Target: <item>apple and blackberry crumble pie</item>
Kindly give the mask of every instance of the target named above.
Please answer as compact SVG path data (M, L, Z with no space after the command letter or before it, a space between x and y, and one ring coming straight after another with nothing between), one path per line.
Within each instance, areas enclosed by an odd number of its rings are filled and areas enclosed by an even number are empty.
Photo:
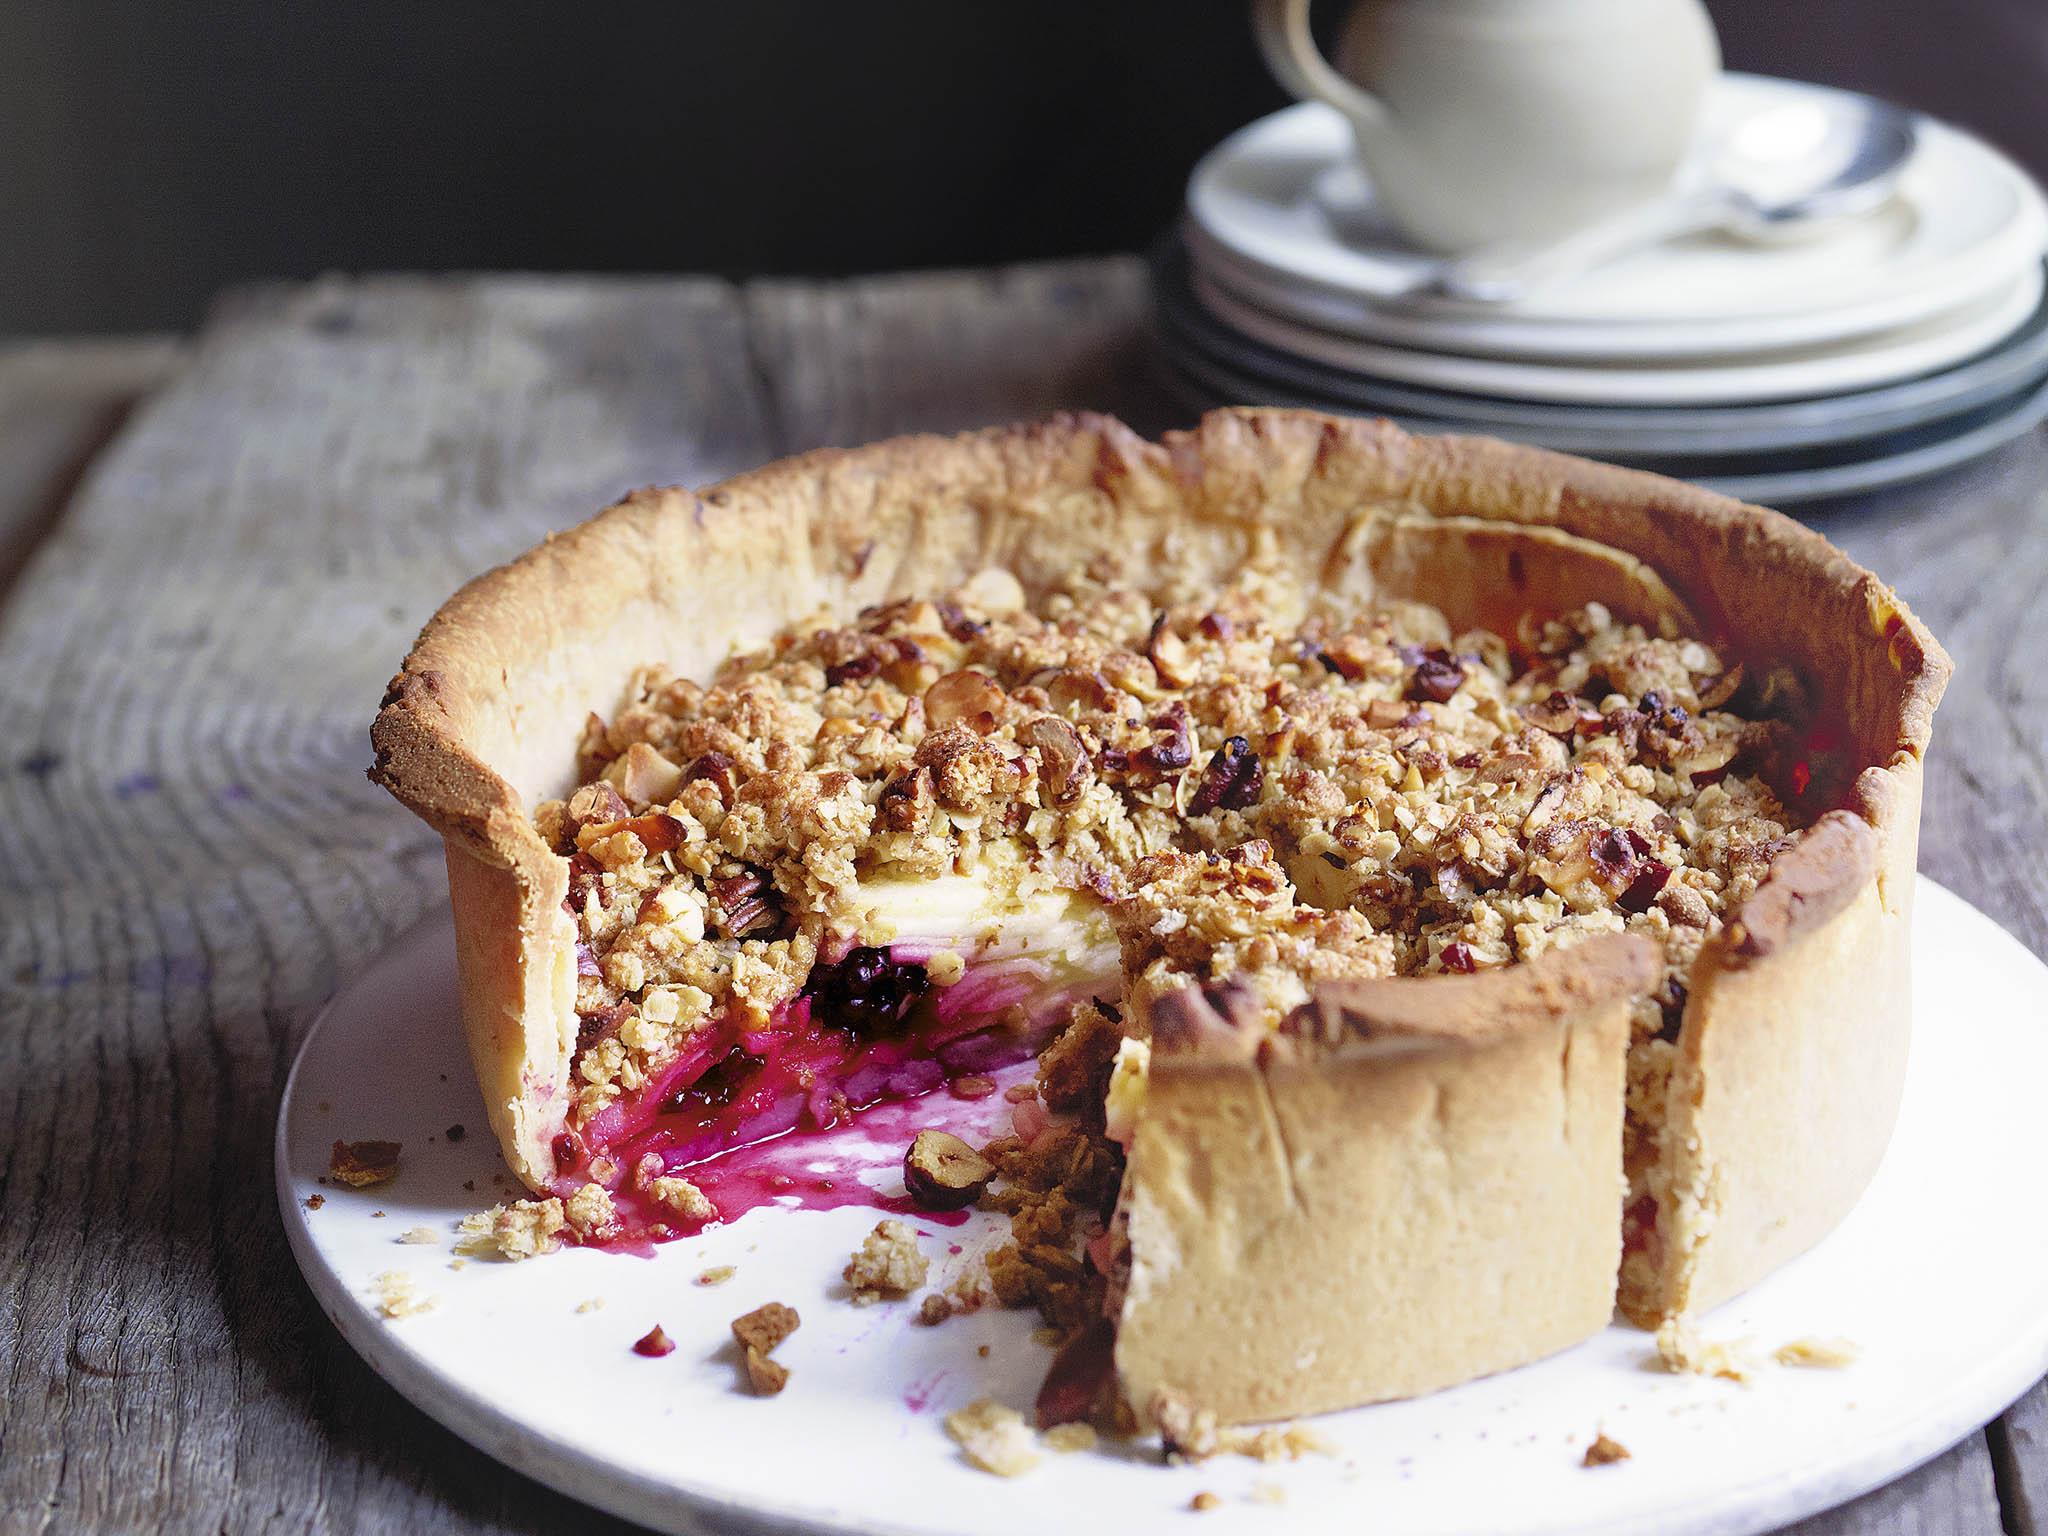
M1084 1417L1120 1398L1153 1424L1269 1418L1425 1391L1565 1348L1622 1311L1647 1325L1731 1296L1828 1232L1862 1190L1889 1134L1905 1058L1905 947L1922 754L1947 659L1876 579L1785 519L1666 481L1527 450L1289 412L1225 412L1155 446L1100 418L808 456L702 493L644 493L460 593L426 630L377 721L378 777L446 836L468 1031L496 1132L537 1200L498 1217L500 1247L695 1230L720 1212L690 1172L731 1147L835 1126L877 1100L991 1093L993 1072L1041 1058L1013 1134L979 1150L935 1137L907 1168L914 1192L1011 1211L1016 1239L989 1263L999 1299L1038 1304L1070 1339L1039 1408L1045 1421Z

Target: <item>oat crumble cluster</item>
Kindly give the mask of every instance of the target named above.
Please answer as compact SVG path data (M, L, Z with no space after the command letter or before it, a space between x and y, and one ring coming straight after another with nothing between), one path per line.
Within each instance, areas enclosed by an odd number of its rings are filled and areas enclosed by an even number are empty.
M1120 939L1129 1004L1194 981L1237 977L1280 1015L1320 979L1478 971L1623 928L1657 938L1667 955L1665 984L1637 1007L1635 1093L1653 1092L1698 944L1761 879L1794 823L1757 769L1782 760L1790 727L1728 710L1744 679L1699 641L1651 636L1597 606L1525 619L1514 636L1454 631L1438 610L1407 602L1356 613L1292 583L1248 573L1206 602L1166 607L1078 575L1033 608L1013 575L991 569L941 599L891 602L845 624L794 625L762 652L733 658L708 685L645 670L610 723L591 716L580 748L580 789L537 810L538 830L571 861L570 906L580 937L576 1124L647 1084L715 1016L764 1022L803 990L822 951L890 941L860 897L863 880L973 873L1007 890L1085 890L1107 903Z

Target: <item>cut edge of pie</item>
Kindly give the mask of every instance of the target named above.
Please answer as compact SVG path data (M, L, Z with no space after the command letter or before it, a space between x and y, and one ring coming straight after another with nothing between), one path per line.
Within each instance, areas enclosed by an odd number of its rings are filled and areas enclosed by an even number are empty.
M1116 1359L1139 1412L1175 1395L1237 1421L1409 1394L1533 1359L1595 1331L1618 1300L1643 1325L1733 1296L1832 1230L1874 1173L1897 1111L1908 1031L1907 938L1924 748L1950 663L1928 632L1877 579L1792 520L1662 478L1486 440L1412 437L1387 424L1290 411L1230 410L1153 444L1104 416L806 454L702 491L645 491L462 589L425 628L375 721L376 778L445 836L466 1030L493 1127L515 1172L538 1192L551 1187L577 1043L577 931L565 912L569 866L535 831L530 807L569 782L579 727L644 663L695 677L805 615L939 590L997 564L1032 586L1093 561L1142 584L1156 565L1223 575L1254 554L1349 596L1426 599L1467 623L1505 629L1522 610L1599 602L1657 632L1689 634L1807 694L1819 724L1806 770L1837 808L1815 819L1697 959L1667 1087L1652 1209L1613 1219L1627 1001L1655 963L1644 940L1604 941L1485 975L1327 985L1262 1045L1246 1049L1224 998L1199 1001L1157 1049L1123 1195L1133 1249ZM1349 1218L1373 1206L1433 1215L1374 1229Z

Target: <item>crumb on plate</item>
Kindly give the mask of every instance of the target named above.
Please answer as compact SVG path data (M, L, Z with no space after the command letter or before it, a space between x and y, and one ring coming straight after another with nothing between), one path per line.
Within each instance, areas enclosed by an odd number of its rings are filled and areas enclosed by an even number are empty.
M901 1297L925 1282L930 1263L918 1247L913 1229L901 1221L890 1219L880 1221L850 1258L842 1273L857 1305L870 1304L885 1298Z
M945 1432L961 1446L964 1455L973 1465L999 1476L1015 1477L1035 1468L1041 1460L1035 1436L1019 1412L985 1397L945 1417Z
M395 1141L373 1140L347 1141L335 1140L331 1150L329 1176L344 1184L358 1188L380 1185L393 1179L398 1171L402 1144Z

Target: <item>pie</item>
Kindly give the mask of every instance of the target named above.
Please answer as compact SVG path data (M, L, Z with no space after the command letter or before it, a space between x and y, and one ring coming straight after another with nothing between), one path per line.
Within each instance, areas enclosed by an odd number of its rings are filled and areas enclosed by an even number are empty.
M832 1126L876 1100L988 1092L1001 1071L1039 1056L1038 1089L995 1145L935 1148L923 1182L1011 1211L1017 1239L989 1264L997 1296L1039 1304L1069 1335L1040 1419L1077 1418L1116 1398L1151 1425L1256 1421L1426 1392L1564 1349L1623 1314L1648 1327L1734 1296L1827 1234L1861 1194L1890 1136L1906 1061L1908 936L1923 755L1949 661L1890 590L1796 523L1674 482L1519 447L1290 411L1221 411L1155 445L1101 416L808 455L700 492L646 491L464 588L427 625L375 722L376 778L445 836L467 1034L495 1133L535 1202L498 1222L505 1246L691 1230L719 1214L690 1171L728 1147Z

